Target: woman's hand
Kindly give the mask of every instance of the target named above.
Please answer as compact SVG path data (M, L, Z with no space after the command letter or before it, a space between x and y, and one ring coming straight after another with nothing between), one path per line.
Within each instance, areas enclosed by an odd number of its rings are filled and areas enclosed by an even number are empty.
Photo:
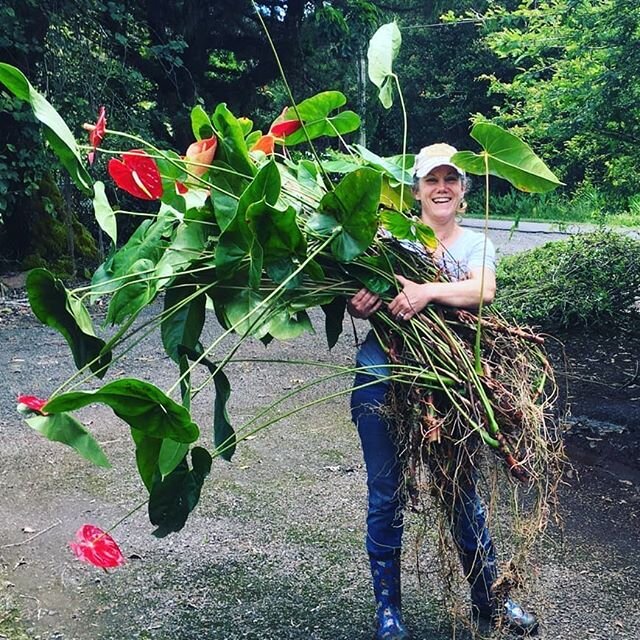
M388 308L391 314L400 320L408 320L421 311L429 303L428 288L428 284L418 284L399 275L395 275L397 279L403 287L403 290L389 303Z
M347 301L347 309L350 315L356 318L363 319L367 319L381 307L382 302L377 295L364 288L354 295L351 299Z

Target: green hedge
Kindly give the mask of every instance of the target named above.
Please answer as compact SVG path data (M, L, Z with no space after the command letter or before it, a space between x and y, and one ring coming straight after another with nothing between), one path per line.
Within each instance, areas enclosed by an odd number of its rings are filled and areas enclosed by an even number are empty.
M495 305L507 318L522 324L534 325L544 330L569 329L575 327L603 328L619 324L638 317L637 301L640 294L640 242L630 237L609 231L600 231L592 233L575 235L564 241L551 242L532 250L504 258L499 262L497 271L498 289Z

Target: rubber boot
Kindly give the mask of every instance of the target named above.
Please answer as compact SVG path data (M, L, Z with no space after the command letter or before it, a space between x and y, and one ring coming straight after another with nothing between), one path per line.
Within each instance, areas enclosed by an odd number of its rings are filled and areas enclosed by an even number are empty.
M369 554L373 586L376 603L376 612L375 617L376 631L375 640L407 640L409 635L403 620L401 610L400 551L394 551L389 554L381 555Z

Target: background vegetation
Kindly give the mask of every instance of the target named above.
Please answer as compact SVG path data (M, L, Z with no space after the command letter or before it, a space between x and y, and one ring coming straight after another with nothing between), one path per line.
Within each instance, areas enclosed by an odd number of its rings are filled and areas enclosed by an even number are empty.
M474 147L468 136L471 119L490 119L514 129L538 151L567 184L563 192L537 199L515 195L496 183L493 207L499 215L597 221L621 220L631 225L640 220L639 125L640 7L632 0L548 0L534 3L511 0L471 0L422 2L417 0L312 0L308 1L264 0L258 6L275 42L295 96L301 99L323 89L339 89L349 97L349 107L362 115L366 126L352 139L385 156L400 150L402 120L397 105L387 112L379 105L365 68L367 42L378 26L396 18L404 38L398 68L409 113L409 149L444 139L460 147ZM56 107L80 138L82 122L94 120L99 107L106 105L110 127L138 133L165 147L184 150L191 141L188 113L197 102L209 109L224 100L236 115L249 115L265 128L288 102L277 66L250 0L219 0L207 4L196 0L145 0L133 3L116 0L6 0L0 7L0 60L17 65ZM0 89L0 270L48 264L70 272L79 259L94 260L101 250L101 238L90 211L58 169L55 158L43 148L39 128L25 108ZM92 169L100 178L104 171L104 157Z

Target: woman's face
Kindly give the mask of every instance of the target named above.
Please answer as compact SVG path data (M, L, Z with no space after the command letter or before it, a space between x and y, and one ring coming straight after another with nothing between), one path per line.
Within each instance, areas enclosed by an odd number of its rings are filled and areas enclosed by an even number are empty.
M453 167L444 165L435 168L427 175L419 179L418 186L414 193L416 200L420 202L422 217L434 221L444 222L455 218L464 195L464 191L461 176Z

